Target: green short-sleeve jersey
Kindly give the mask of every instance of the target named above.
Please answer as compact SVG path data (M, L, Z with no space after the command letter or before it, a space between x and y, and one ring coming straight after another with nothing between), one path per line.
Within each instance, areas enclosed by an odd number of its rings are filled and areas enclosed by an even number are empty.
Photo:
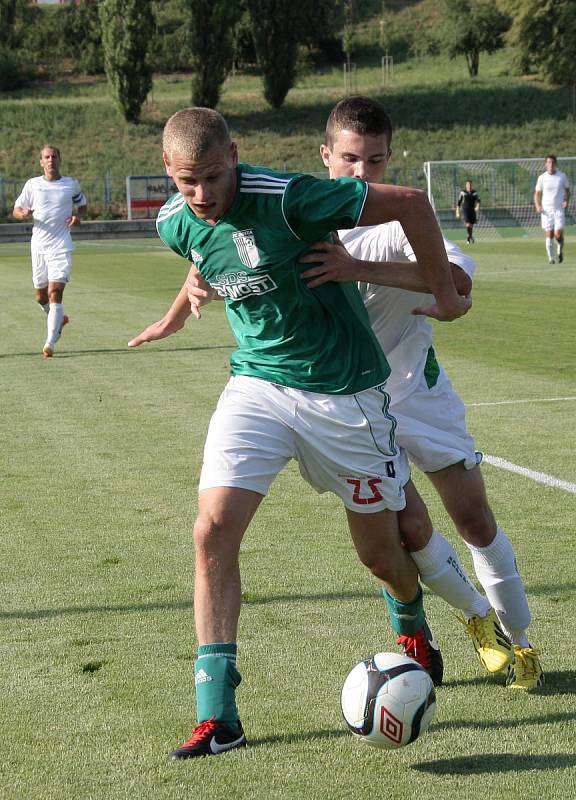
M298 262L312 242L326 239L337 229L355 227L366 199L367 185L355 179L321 180L308 175L280 173L239 163L235 199L223 217L215 225L196 217L181 194L172 196L159 212L157 223L159 235L172 250L195 264L205 279L225 300L228 319L238 346L231 356L232 373L247 375L299 389L327 394L352 394L383 382L391 371L371 329L368 317L355 283L328 283L311 290L299 274L310 266Z

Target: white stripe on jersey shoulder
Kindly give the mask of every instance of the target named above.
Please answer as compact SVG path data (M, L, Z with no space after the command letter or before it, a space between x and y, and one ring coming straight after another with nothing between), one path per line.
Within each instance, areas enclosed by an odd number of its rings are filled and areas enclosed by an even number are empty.
M176 194L174 197L167 201L167 203L161 208L157 218L157 222L163 220L173 215L182 209L185 204L185 198L180 194Z
M240 193L278 194L282 194L291 178L283 178L263 173L246 173L242 172L240 176Z

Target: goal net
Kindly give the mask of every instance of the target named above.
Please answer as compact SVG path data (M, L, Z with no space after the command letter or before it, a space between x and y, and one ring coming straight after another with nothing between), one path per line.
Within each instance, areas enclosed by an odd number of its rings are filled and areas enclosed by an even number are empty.
M464 187L466 180L470 180L480 199L480 206L477 223L474 229L474 235L480 238L497 238L501 236L503 229L516 229L521 232L540 228L540 215L536 213L533 200L537 177L545 171L544 158L451 161L427 161L424 165L428 194L442 229L461 228L463 223L454 216L459 194ZM558 157L557 168L566 173L573 192L576 181L576 156L568 157ZM566 225L576 223L576 216L568 210L566 217Z

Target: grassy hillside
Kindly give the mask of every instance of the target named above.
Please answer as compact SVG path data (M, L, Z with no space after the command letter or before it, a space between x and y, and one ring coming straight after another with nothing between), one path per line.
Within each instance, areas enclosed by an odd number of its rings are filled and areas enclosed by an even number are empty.
M358 68L352 92L370 94L385 102L396 128L392 177L401 183L421 183L423 160L539 156L549 151L571 156L575 151L570 91L511 75L511 57L506 51L481 58L480 77L473 82L468 76L464 59L453 61L441 56L408 60L395 66L393 80L384 87L380 68ZM114 108L104 79L38 85L34 90L0 97L0 178L25 179L36 172L38 145L49 140L63 149L65 171L78 177L96 203L101 196L100 177L109 172L115 200L122 203L125 175L162 173L160 142L163 123L172 112L191 103L189 75L157 76L139 126L128 125ZM346 93L340 69L302 76L281 110L270 110L263 99L259 76L237 75L226 82L219 108L229 120L243 159L292 170L321 170L318 148L327 114L334 103Z

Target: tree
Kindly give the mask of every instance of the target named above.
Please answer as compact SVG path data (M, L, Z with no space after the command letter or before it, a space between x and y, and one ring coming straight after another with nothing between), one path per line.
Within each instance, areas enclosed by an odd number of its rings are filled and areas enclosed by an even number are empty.
M101 26L97 2L84 2L77 5L73 4L67 5L62 8L63 15L62 34L67 46L67 50L74 61L75 68L78 72L92 74L102 73L104 69L102 47Z
M147 58L148 48L155 31L155 23L150 0L100 0L99 11L102 30L102 42L104 50L104 62L106 74L113 91L118 106L127 121L135 123L139 121L142 106L152 86L152 71Z
M464 55L466 59L470 77L478 76L480 52L492 53L504 45L504 36L510 25L510 18L496 6L491 0L443 0L446 14L444 26L444 40L450 57L454 58L460 55Z
M222 86L232 62L232 31L238 15L238 5L227 0L186 0L190 13L189 31L194 75L192 85L192 100L195 105L214 108L218 103Z
M296 69L298 50L298 42L300 37L302 12L306 0L246 0L251 19L252 32L258 64L263 73L264 95L268 103L275 108L281 107L289 90L293 87L296 77Z
M510 32L509 41L516 49L523 71L536 70L547 80L555 84L568 85L576 83L576 5L573 0L516 0L516 15Z
M9 47L14 44L14 34L18 1L16 0L0 0L0 45L4 45Z

